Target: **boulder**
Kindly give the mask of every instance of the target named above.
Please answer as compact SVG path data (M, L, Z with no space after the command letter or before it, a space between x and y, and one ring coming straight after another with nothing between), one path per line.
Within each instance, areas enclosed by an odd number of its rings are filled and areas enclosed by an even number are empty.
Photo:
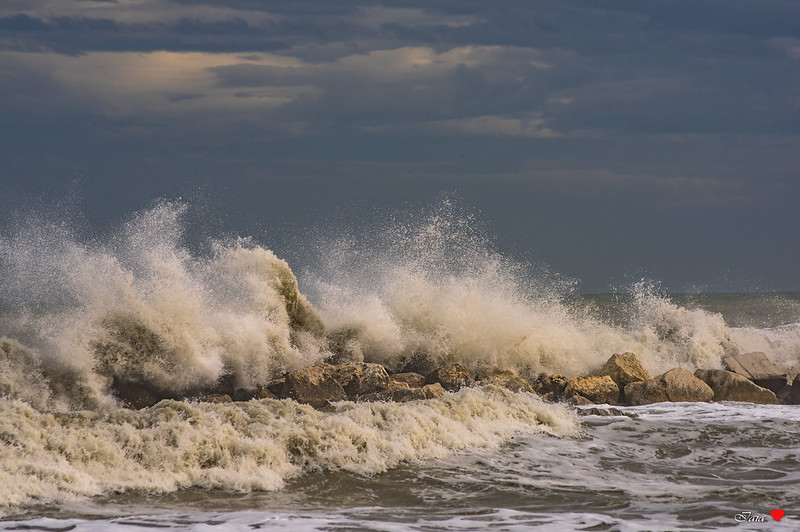
M406 402L414 400L422 400L426 398L426 395L420 387L412 387L407 384L409 383L398 381L390 381L389 385L385 393L389 394L391 400L395 402Z
M479 384L484 385L489 384L506 388L512 391L518 392L522 391L530 393L533 393L533 389L528 381L518 376L513 372L509 370L495 370L486 374L480 379Z
M286 385L286 377L282 377L273 380L268 383L266 387L267 391L273 394L276 398L281 399L289 398L285 389Z
M568 380L564 393L564 397L571 402L578 396L585 398L591 403L600 404L615 404L619 401L620 389L610 376L606 376L582 377L572 378ZM582 401L575 404L587 404Z
M628 384L625 389L625 394L628 402L633 405L641 405L660 402L708 402L713 398L714 392L706 383L696 377L688 370L681 368L675 368L663 374L648 380Z
M441 367L431 373L427 377L426 382L429 384L439 383L445 390L452 391L456 391L461 388L473 384L473 379L468 371L458 364L447 367Z
M568 403L575 406L586 406L594 404L592 401L585 397L580 395L574 395L566 399Z
M443 396L447 392L440 383L424 385L421 389L424 395L425 399L435 399Z
M791 404L800 404L800 375L797 375L794 379L792 383L791 390L789 396Z
M759 386L745 377L735 373L723 370L696 370L694 375L711 387L714 393L713 401L735 401L762 404L777 404L777 399L775 393Z
M424 352L416 352L407 360L406 364L398 371L405 373L412 372L427 376L439 367L434 358L426 353Z
M782 404L792 404L792 399L791 394L792 396L793 387L790 383L783 387L779 392L775 394L779 403Z
M233 402L231 396L227 394L209 394L205 395L197 396L196 401L200 402L215 403L229 403Z
M568 380L566 376L559 374L546 375L541 373L536 380L532 384L534 391L545 400L555 402L563 399Z
M645 381L651 378L648 372L644 367L638 355L630 352L612 355L606 362L597 375L603 376L605 375L610 376L617 385L622 393L620 399L621 403L625 401L624 392L625 386L633 382Z
M232 399L237 402L249 401L255 399L263 399L267 398L272 399L277 399L278 397L268 389L258 384L255 389L236 389L231 395Z
M117 379L112 380L111 390L113 394L126 408L135 409L141 409L153 406L162 400L171 398L169 394L149 386L138 383L122 381Z
M630 383L625 388L624 392L627 403L634 405L642 405L663 402L669 402L670 399L666 391L666 387L663 381L658 377L642 381Z
M362 395L376 393L380 392L386 389L389 383L390 379L386 370L383 365L372 363L359 363L357 364L349 364L335 365L325 364L324 367L342 387L349 398L355 399Z
M780 391L787 383L787 377L785 372L780 368L771 362L763 352L752 352L743 354L724 356L722 360L723 367L727 370L743 376L751 380L761 387L766 388L776 393Z
M426 377L418 373L414 372L407 372L403 373L399 373L390 375L390 379L395 381L407 383L411 388L420 388L426 384Z
M274 381L268 387L269 391L281 398L289 398L301 403L308 404L316 408L324 407L328 402L346 400L347 396L343 388L324 367L317 366L308 366L287 374L285 378Z
M662 377L666 387L667 394L672 402L709 402L713 397L713 390L704 382L697 378L688 370L681 368L675 368L663 374Z
M360 401L369 402L382 401L405 402L416 400L422 400L427 398L422 389L418 387L410 387L408 383L391 380L383 391L365 394L358 397Z

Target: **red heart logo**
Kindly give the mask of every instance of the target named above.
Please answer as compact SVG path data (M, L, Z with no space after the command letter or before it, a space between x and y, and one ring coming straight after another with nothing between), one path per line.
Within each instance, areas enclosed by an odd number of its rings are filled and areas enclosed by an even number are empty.
M775 509L777 510L772 510L771 509L770 514L776 521L780 521L783 518L785 514L785 510L779 510Z

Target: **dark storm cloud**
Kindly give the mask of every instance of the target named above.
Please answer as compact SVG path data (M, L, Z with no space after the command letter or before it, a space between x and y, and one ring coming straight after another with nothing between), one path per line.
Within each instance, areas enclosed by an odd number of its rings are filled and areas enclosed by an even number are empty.
M686 248L697 251L699 271L709 272L715 260L693 233L724 234L725 245L759 250L770 265L759 266L755 256L747 265L786 286L800 276L796 246L758 247L764 240L739 212L756 213L761 234L769 228L788 238L786 226L800 227L800 159L800 3L793 0L597 1L400 0L387 5L364 1L159 0L91 2L52 0L6 0L0 4L0 179L34 191L76 175L96 176L97 204L110 213L124 208L113 203L174 192L192 175L234 182L260 201L281 188L272 179L299 179L322 199L347 197L347 190L372 190L375 195L420 199L454 187L489 216L501 231L515 232L567 272L601 286L613 260L587 274L582 264L611 251L632 262L637 258L619 242L653 235L642 261L681 267L658 243L687 238ZM663 278L677 282L696 274L665 274ZM726 247L726 262L737 254Z

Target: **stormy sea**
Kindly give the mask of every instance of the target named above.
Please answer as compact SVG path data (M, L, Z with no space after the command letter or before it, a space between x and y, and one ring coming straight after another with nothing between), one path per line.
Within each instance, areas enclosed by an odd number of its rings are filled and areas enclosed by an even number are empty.
M40 214L19 218L0 234L0 530L134 530L138 528L209 530L631 530L800 529L800 406L726 402L583 406L546 402L535 394L489 385L463 388L436 398L403 402L334 402L321 410L290 400L266 398L214 403L180 398L224 380L241 389L263 385L293 370L330 360L380 363L390 372L458 363L469 371L510 370L528 380L540 374L591 375L614 353L635 352L652 376L674 368L719 370L726 355L759 352L790 374L800 369L800 293L666 293L656 282L641 278L609 294L585 295L559 273L500 254L471 218L446 204L357 236L343 234L315 239L299 269L254 239L227 235L187 244L186 203L163 201L100 236L87 236L67 222ZM139 409L124 406L117 395L126 383L170 392L175 396Z

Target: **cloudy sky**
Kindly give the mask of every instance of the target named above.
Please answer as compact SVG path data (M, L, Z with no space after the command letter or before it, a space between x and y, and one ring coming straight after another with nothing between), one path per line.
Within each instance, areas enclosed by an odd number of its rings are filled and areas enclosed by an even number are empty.
M189 197L219 220L217 230L266 235L284 255L299 232L327 223L363 224L374 216L454 198L479 217L501 250L522 258L547 261L555 271L581 279L583 291L603 291L645 275L674 290L800 289L800 3L795 0L506 1L446 0L371 2L356 0L3 0L0 6L0 207L6 212L43 197L75 193L88 225L104 226L163 197Z

